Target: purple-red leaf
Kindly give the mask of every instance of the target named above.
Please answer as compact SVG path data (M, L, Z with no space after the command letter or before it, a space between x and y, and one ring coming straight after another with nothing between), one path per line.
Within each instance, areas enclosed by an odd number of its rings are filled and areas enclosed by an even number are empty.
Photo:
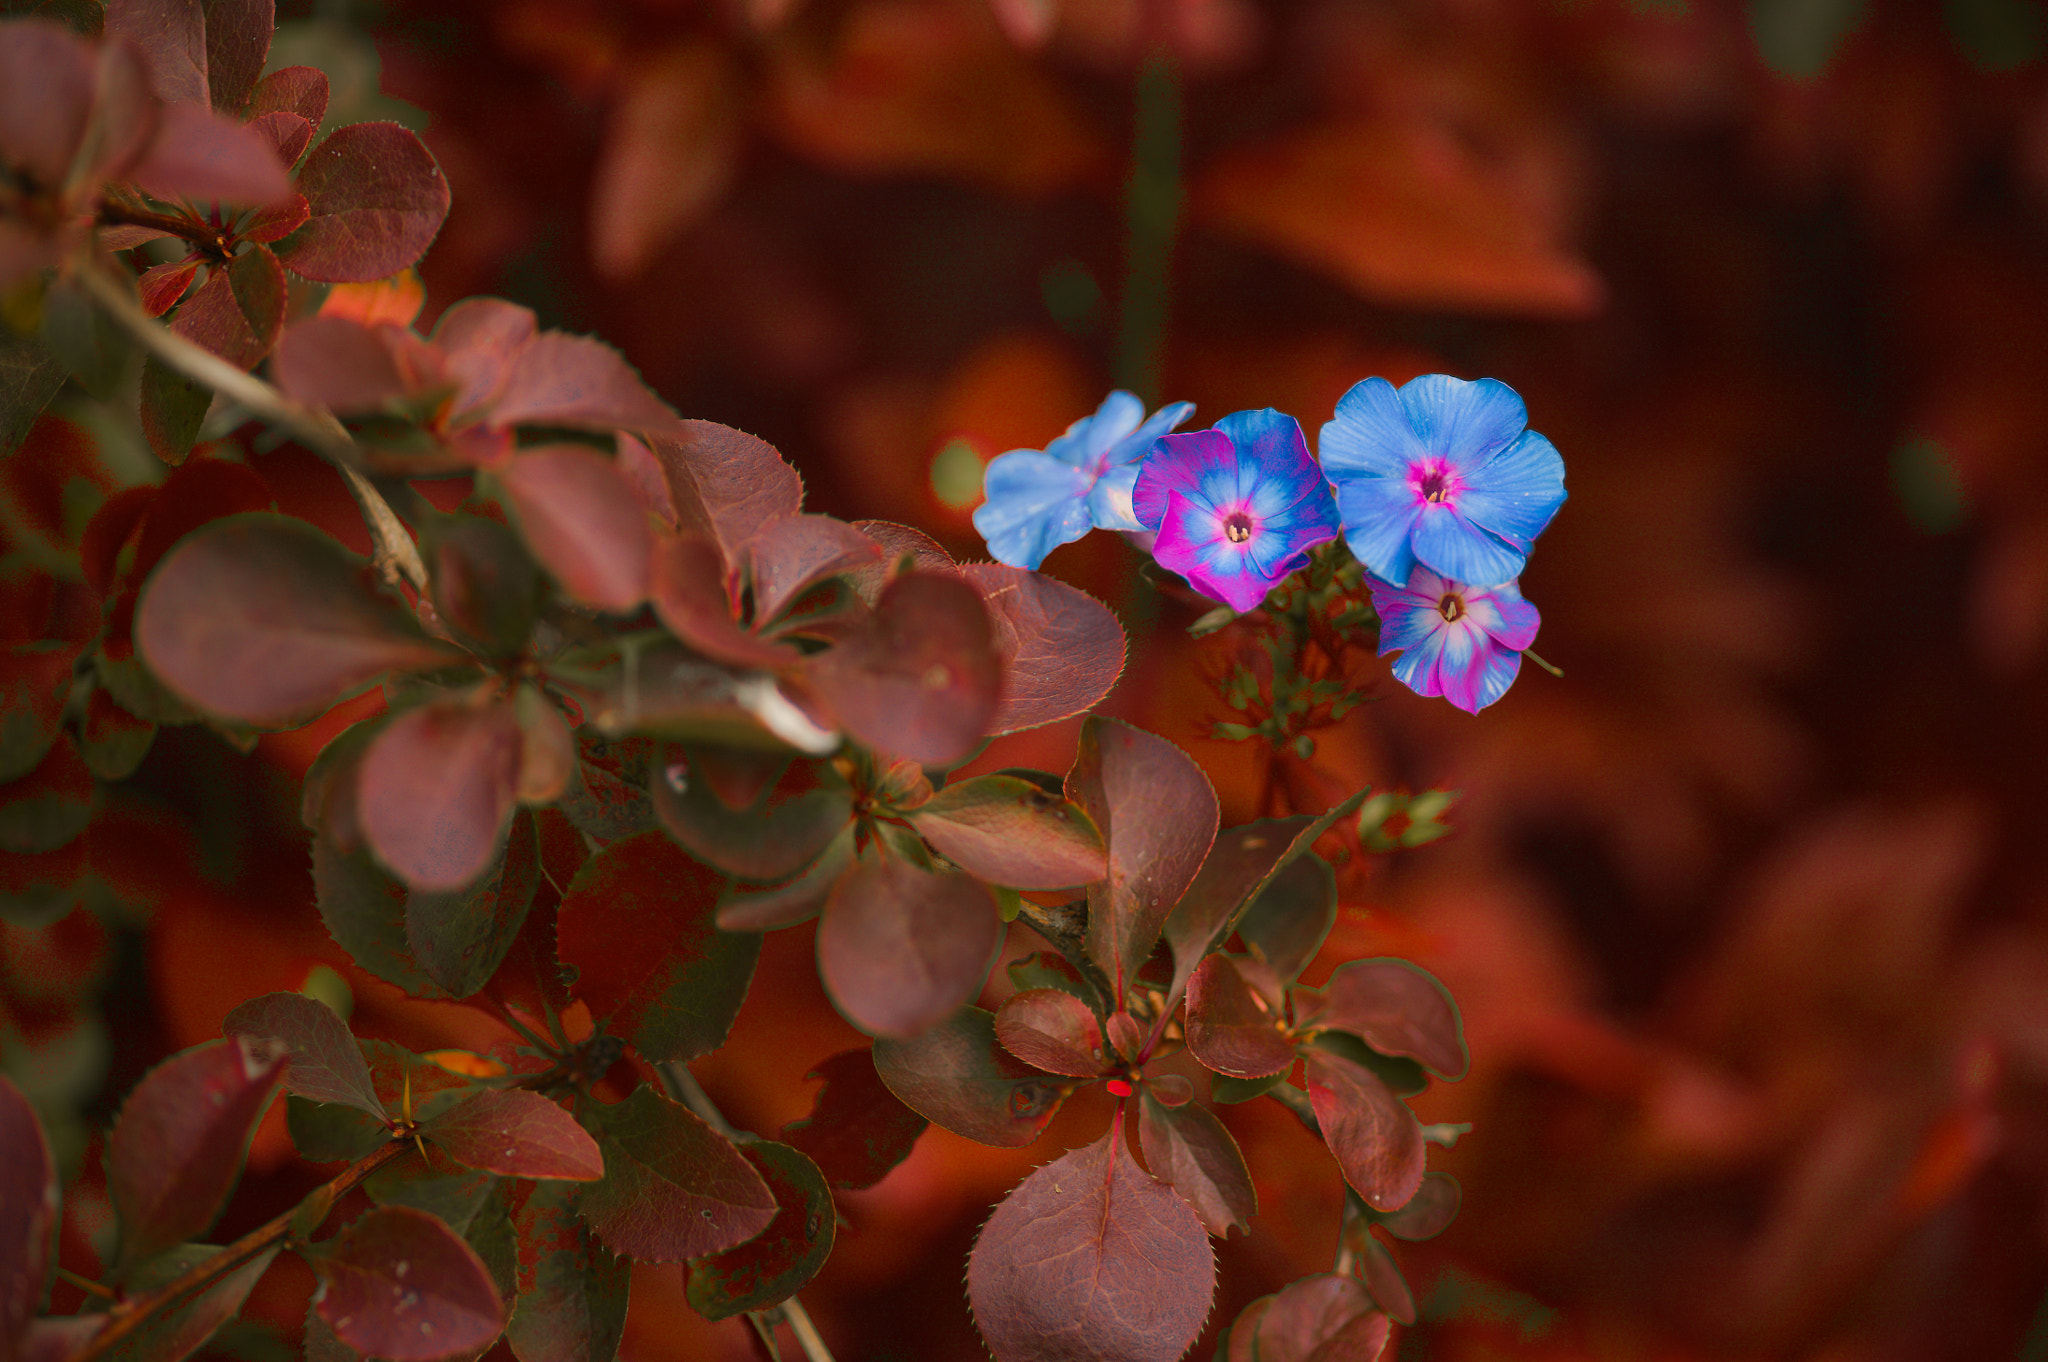
M995 898L988 886L966 875L931 873L891 854L864 856L838 879L827 899L816 940L820 975L833 1001L848 1019L872 1034L905 1039L939 1023L979 991L1001 946L1003 927Z
M1324 1139L1348 1182L1371 1208L1392 1212L1407 1203L1417 1190L1424 1174L1425 1149L1420 1127L1410 1109L1368 1067L1316 1048L1306 1054L1308 1092Z
M1069 993L1053 988L1034 988L1014 994L997 1009L994 1022L996 1035L1006 1050L1027 1063L1052 1073L1092 1078L1110 1072L1118 1063L1115 1055L1106 1051L1100 1024L1086 1004Z
M1347 1220L1343 1241L1354 1255L1354 1270L1368 1297L1395 1322L1412 1325L1417 1317L1413 1294L1388 1248L1371 1233L1369 1224L1361 1218Z
M1460 1078L1469 1067L1469 1054L1457 1009L1444 986L1426 971L1402 959L1381 958L1349 962L1334 970L1319 996L1304 990L1302 996L1310 1005L1303 1018L1317 1026L1356 1034L1381 1054L1413 1058L1447 1079Z
M1294 982L1319 952L1337 918L1338 900L1334 871L1319 856L1301 855L1283 865L1267 880L1238 921L1237 933L1253 957L1268 971L1276 988L1283 990Z
M679 433L647 442L663 472L679 529L705 535L719 544L727 561L736 561L743 546L770 523L798 514L802 503L802 479L772 446L746 433L705 420L681 421Z
M1425 1176L1414 1197L1406 1204L1380 1222L1384 1229L1401 1239L1413 1241L1427 1240L1442 1232L1456 1217L1462 1200L1461 1186L1454 1177L1446 1173L1432 1172Z
M194 104L206 109L211 104L207 78L208 61L205 7L197 0L107 0L105 21L107 32L124 36L133 42L145 58L151 90L164 102Z
M349 124L334 131L307 155L297 177L297 188L306 198L311 218L281 252L291 270L305 278L328 283L355 283L385 278L415 263L425 252L446 217L450 203L449 185L428 149L410 130L390 121Z
M519 933L542 880L532 821L515 816L504 850L488 874L466 889L444 893L417 888L407 896L404 925L405 944L424 973L452 997L464 998L478 991L494 974ZM522 761L522 776L533 763Z
M104 1362L176 1362L201 1348L220 1327L239 1313L243 1304L282 1247L274 1245L213 1280L201 1290L183 1296L167 1308L150 1315L144 1324L96 1356ZM208 1245L188 1244L154 1259L125 1284L132 1296L165 1286L186 1269L223 1251ZM20 1362L36 1362L32 1351L19 1354Z
M1293 1283L1275 1295L1254 1303L1265 1307L1255 1315L1249 1306L1232 1330L1230 1346L1233 1361L1238 1355L1239 1334L1249 1334L1254 1342L1250 1354L1262 1362L1374 1362L1387 1342L1391 1327L1388 1318L1374 1308L1373 1300L1355 1279L1323 1273Z
M660 778L650 785L655 813L669 833L695 856L732 874L754 881L774 881L793 875L812 862L853 819L852 801L843 784L819 784L819 765L803 761L792 765L758 803L737 811L723 803L704 774L704 758L671 748Z
M1035 1140L1055 1114L1073 1085L1023 1062L1003 1048L994 1032L994 1014L975 1007L963 1007L943 1022L909 1041L877 1040L871 1054L879 1077L906 1106L945 1128L982 1143L1004 1147L1023 1147Z
M949 764L970 754L986 734L1002 677L989 615L975 590L957 578L915 571L891 581L858 631L814 660L810 676L847 731L873 747L925 764Z
M315 67L291 66L270 73L257 82L250 95L246 111L247 118L253 120L272 112L291 112L303 118L316 128L324 119L329 99L329 83L325 72Z
M444 665L463 656L425 637L403 605L375 591L362 560L301 520L260 513L224 517L191 534L167 554L142 589L135 619L135 644L155 675L187 701L218 716L259 725L286 726L312 716L387 671Z
M559 445L521 451L496 472L503 492L533 553L572 598L604 610L622 614L638 606L648 595L654 536L630 484L611 459L587 447Z
M1186 1200L1145 1173L1122 1143L1119 1122L1097 1141L1033 1172L998 1206L978 1236L968 1267L968 1292L975 1320L998 1362L1089 1362L1111 1357L1123 1362L1177 1362L1197 1338L1212 1302L1215 1258L1201 1222Z
M722 877L690 857L658 829L613 842L589 860L568 887L557 917L557 944L561 962L577 971L575 991L612 1035L622 1036L653 1061L689 1060L722 1045L747 991L761 946L758 935L721 931L713 921Z
M1218 801L1208 778L1186 754L1170 742L1120 722L1092 715L1084 724L1075 762L1066 780L1067 796L1090 816L1107 841L1109 865L1107 880L1090 886L1087 944L1091 958L1113 977L1119 997L1150 954L1171 909L1195 877L1215 837L1219 819Z
M319 1103L338 1102L363 1111L380 1120L388 1118L359 1045L340 1016L328 1005L298 993L275 992L251 999L234 1008L223 1021L223 1033L231 1039L282 1042L288 1049L290 1064L283 1077L286 1091Z
M513 357L490 416L494 424L539 423L606 430L623 429L649 435L675 436L684 424L669 405L652 392L631 365L615 349L593 338L546 330L532 337Z
M284 199L293 193L292 180L265 138L235 121L207 110L199 104L173 103L162 110L151 146L129 176L152 196L168 200L221 201L258 206Z
M59 1189L49 1147L34 1109L10 1080L0 1075L0 1162L0 1354L9 1354L39 1308L49 1269L48 1253L59 1206Z
M616 1356L624 1327L630 1284L630 1260L616 1256L596 1242L577 1208L581 1192L570 1183L537 1183L512 1217L518 1249L516 1306L506 1329L507 1342L520 1362L606 1362Z
M718 547L710 540L694 534L660 536L651 561L649 592L656 613L666 627L698 654L737 666L774 670L795 664L802 655L791 645L764 640L741 626L735 619L726 586L726 568Z
M1210 1070L1243 1078L1259 1078L1287 1069L1296 1057L1293 1045L1279 1028L1279 1018L1268 1001L1242 977L1231 958L1217 953L1203 960L1188 983L1186 999L1186 1026L1189 1051Z
M298 114L280 110L263 114L251 120L248 126L271 146L279 162L288 167L296 164L310 143L315 125ZM310 216L310 206L300 194L285 202L288 206L279 213L265 215L269 219L259 225L253 224L242 233L246 240L275 241L303 224Z
M876 1184L909 1154L929 1122L904 1104L879 1078L870 1048L843 1051L822 1061L806 1076L823 1080L810 1116L782 1127L781 1139L813 1160L833 1187L863 1188Z
M416 384L431 379L419 370L433 363L423 341L396 325L366 325L348 316L315 315L294 321L282 334L269 370L280 387L299 401L327 406L340 413L374 412L407 396Z
M261 74L270 46L275 25L275 0L208 0L205 9L205 40L208 86L212 108L227 115L241 112Z
M771 622L812 584L829 575L849 571L879 559L881 547L850 524L824 515L796 515L769 522L747 546L754 596L754 618L758 626Z
M477 705L459 699L425 704L393 718L371 742L357 775L357 816L364 835L380 860L415 890L448 891L466 888L486 873L500 853L516 799L523 740L513 704L492 697Z
M476 1352L496 1338L505 1323L503 1309L491 1274L474 1249L437 1217L424 1212L392 1204L370 1211L310 1257L322 1284L315 1308L341 1341L361 1353L397 1362L422 1362Z
M960 781L941 790L909 816L912 824L941 854L985 881L1021 889L1050 889L1091 883L1108 875L1108 860L1100 832L1082 809L1018 777L995 774Z
M272 351L286 317L289 290L282 266L269 247L259 244L237 256L225 269L214 267L207 282L183 304L171 325L172 331L209 350L238 367L250 370Z
M561 1106L535 1092L516 1089L496 1089L478 1093L423 1124L421 1133L463 1166L509 1177L593 1181L603 1176L603 1161L596 1142Z
M689 1263L686 1274L688 1300L698 1313L712 1320L724 1319L743 1312L765 1310L786 1300L814 1277L830 1254L835 1236L837 1211L832 1194L819 1168L807 1156L790 1146L770 1141L758 1141L739 1146L739 1152L759 1171L779 1204L776 1215L761 1233L741 1246Z
M275 1091L285 1057L284 1049L238 1041L209 1043L172 1057L145 1076L126 1101L107 1140L107 1186L122 1223L121 1262L128 1268L178 1243L205 1233L234 1186L251 1133Z
M619 1104L594 1109L605 1166L605 1178L585 1188L580 1203L583 1214L609 1248L646 1261L673 1262L725 1251L759 1234L774 1219L779 1206L760 1173L730 1143L685 1108L644 1085Z
M970 563L959 566L958 573L980 591L993 618L1003 677L1000 699L989 722L990 733L1006 733L1038 726L1085 711L1109 693L1122 673L1126 638L1113 612L1083 591L1036 572L995 563Z
M1139 1134L1144 1160L1155 1177L1170 1185L1191 1204L1209 1233L1223 1238L1232 1227L1246 1231L1258 1205L1249 1169L1237 1144L1209 1108L1184 1101L1171 1106L1156 1099L1148 1086L1139 1109Z

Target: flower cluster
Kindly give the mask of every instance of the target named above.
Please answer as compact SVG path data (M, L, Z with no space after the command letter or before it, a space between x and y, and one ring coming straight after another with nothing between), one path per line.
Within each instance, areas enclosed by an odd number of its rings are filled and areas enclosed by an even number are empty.
M1320 431L1320 461L1311 457L1296 419L1269 408L1227 415L1209 430L1169 435L1193 408L1176 403L1145 419L1137 398L1119 391L1043 451L1015 450L991 462L975 522L999 561L1035 569L1049 551L1095 527L1152 531L1155 558L1199 591L1241 613L1255 610L1318 546L1341 537L1363 568L1381 626L1379 653L1400 652L1393 674L1412 689L1474 712L1504 695L1539 627L1538 611L1519 594L1518 580L1533 543L1565 500L1562 458L1549 440L1528 428L1523 400L1504 383L1431 374L1398 387L1377 376L1355 384Z

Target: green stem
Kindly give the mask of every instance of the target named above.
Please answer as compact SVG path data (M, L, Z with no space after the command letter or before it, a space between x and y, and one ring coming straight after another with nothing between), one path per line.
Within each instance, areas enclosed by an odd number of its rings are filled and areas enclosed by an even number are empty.
M1547 661L1530 649L1523 649L1523 655L1540 667L1555 677L1562 679L1564 675L1562 670Z
M388 503L358 467L361 455L350 434L330 412L298 403L269 384L181 336L147 315L128 286L93 264L76 269L75 276L94 300L147 350L166 365L216 391L256 417L283 428L336 467L358 505L375 544L374 560L388 581L402 577L421 593L427 590L428 574L411 536Z
M1180 87L1169 56L1157 50L1146 57L1135 82L1131 169L1125 197L1126 235L1125 267L1116 366L1117 385L1135 391L1150 408L1160 401L1163 353L1169 310L1171 260L1182 200Z
M107 1355L156 1314L213 1283L263 1253L290 1240L299 1208L295 1207L196 1264L167 1285L118 1303L108 1314L108 1324L69 1362L89 1362ZM359 1161L306 1199L325 1198L330 1205L386 1165L410 1152L411 1143L397 1138Z

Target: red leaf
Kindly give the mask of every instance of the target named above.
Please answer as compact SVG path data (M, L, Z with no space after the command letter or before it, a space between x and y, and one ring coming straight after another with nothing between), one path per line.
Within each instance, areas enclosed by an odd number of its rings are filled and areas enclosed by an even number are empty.
M1266 1307L1254 1316L1249 1308L1232 1329L1231 1344L1234 1359L1240 1331L1250 1333L1258 1362L1372 1362L1384 1348L1392 1326L1386 1316L1377 1311L1369 1294L1353 1279L1324 1273L1295 1282L1273 1296L1262 1299Z
M408 1207L389 1205L370 1211L310 1257L322 1286L314 1307L342 1342L362 1353L398 1362L421 1362L479 1351L503 1329L504 1313L491 1273L474 1249L437 1217Z
M1426 1174L1415 1196L1404 1206L1380 1222L1382 1227L1398 1238L1411 1241L1427 1240L1442 1232L1456 1217L1462 1198L1461 1186L1455 1178L1447 1173L1433 1172Z
M874 520L855 521L854 526L884 549L886 566L878 566L869 573L860 574L869 585L863 587L863 596L871 600L878 595L899 560L908 557L914 570L955 574L959 566L947 551L923 531L893 522Z
M1306 1054L1308 1091L1324 1138L1347 1180L1371 1208L1385 1212L1399 1209L1415 1194L1423 1178L1425 1153L1420 1127L1409 1108L1368 1067L1325 1051L1313 1049Z
M613 348L593 338L548 331L533 336L512 358L491 417L494 424L536 423L608 430L622 428L646 435L675 435L684 425L674 411L648 388L633 367Z
M1048 1072L1081 1077L1095 1077L1113 1071L1118 1065L1117 1057L1106 1049L1101 1027L1092 1011L1079 999L1054 987L1024 990L1005 1000L995 1014L994 1029L1003 1047L1023 1061Z
M326 1004L297 993L274 992L245 1002L233 1009L223 1021L223 1032L228 1038L280 1042L288 1048L290 1064L283 1077L286 1091L319 1103L340 1102L383 1120L388 1118L360 1047L340 1016Z
M673 837L699 859L749 880L773 882L795 874L811 863L853 819L852 799L842 782L820 783L819 773L832 774L821 764L802 762L792 765L756 805L736 811L721 803L703 772L703 758L669 748L661 777L650 785L656 815Z
M357 775L357 810L360 827L379 859L415 890L441 891L467 888L485 874L499 855L515 803L522 742L514 706L496 698L475 705L458 699L427 704L398 715L372 741Z
M213 109L226 114L239 114L248 100L267 58L275 25L275 0L208 0L205 11L207 82Z
M1121 674L1127 650L1123 631L1113 612L1091 596L1052 577L997 563L970 563L959 566L958 573L981 592L992 617L1004 675L1000 698L989 724L990 733L1006 733L1038 726L1088 710L1110 692Z
M942 1023L907 1041L877 1040L871 1053L881 1081L908 1107L949 1130L985 1144L1017 1148L1032 1143L1051 1120L1073 1086L1012 1056L997 1040L993 1014L972 1006L961 1008Z
M1281 1020L1265 997L1245 981L1229 956L1214 954L1203 960L1187 985L1186 1022L1188 1050L1210 1070L1244 1078L1263 1077L1289 1068L1296 1055L1292 1044L1280 1029Z
M750 565L754 599L753 618L757 627L767 627L810 586L827 576L848 571L874 561L882 555L875 542L845 522L823 515L796 515L769 522L748 544L745 556Z
M318 315L293 322L280 337L270 371L280 387L299 401L327 406L340 413L371 413L441 380L441 357L405 328L391 325L367 325L344 315Z
M251 1132L275 1092L285 1058L282 1048L271 1050L240 1041L210 1043L180 1053L150 1072L128 1097L107 1139L107 1186L122 1223L121 1263L131 1267L171 1246L205 1233L233 1189Z
M270 146L281 164L290 167L295 165L310 143L315 127L311 121L295 113L280 110L263 114L250 120L248 126ZM294 195L283 202L285 206L283 214L246 226L241 233L245 239L263 241L277 240L310 218L310 206L302 195Z
M307 199L311 218L281 253L294 273L319 282L348 283L382 279L414 264L432 242L449 210L449 185L427 148L411 131L393 122L349 123L333 132L308 154L298 173L297 188Z
M363 561L305 523L277 515L255 514L221 518L180 542L142 588L135 624L136 644L153 672L184 699L217 715L254 724L288 726L315 714L389 670L444 665L462 656L425 637L405 607L371 588Z
M1087 813L1104 835L1110 859L1107 880L1090 886L1087 946L1096 963L1112 974L1119 998L1150 954L1170 911L1197 873L1216 834L1220 814L1214 790L1200 768L1177 747L1163 739L1117 721L1091 716L1084 724L1075 763L1066 780L1067 796Z
M518 1249L517 1282L519 1298L505 1336L519 1362L595 1362L616 1357L623 1331L630 1286L630 1260L614 1255L596 1243L577 1209L581 1192L572 1185L557 1182L536 1184L514 1213L513 1223Z
M171 330L244 369L251 369L273 350L285 319L289 288L282 268L269 247L259 244L237 256L226 269L214 268L207 282L179 309Z
M492 977L519 932L542 880L532 821L515 815L502 855L498 857L489 872L465 889L447 893L415 889L407 898L404 927L406 947L428 977L451 997L464 998L476 993Z
M463 1166L511 1177L593 1181L603 1176L604 1166L595 1140L560 1106L537 1093L514 1089L487 1090L463 1101L423 1125L421 1132Z
M136 281L145 313L153 317L160 316L182 298L204 262L195 256L180 260L158 264L145 271Z
M633 490L611 459L589 448L561 445L521 451L495 473L529 547L574 600L620 614L631 610L647 597L654 537Z
M967 876L927 872L891 853L862 857L837 881L826 901L817 936L818 967L827 991L844 1016L872 1034L908 1038L936 1025L979 991L1002 944L1003 926L994 896L987 886Z
M680 44L627 59L617 77L609 127L594 173L590 204L592 249L599 272L618 280L639 274L664 244L715 202L725 189L737 160L742 126L740 74L729 50L712 41Z
M781 1139L813 1160L833 1187L863 1188L875 1185L909 1154L929 1122L903 1104L879 1078L870 1048L861 1048L835 1053L805 1075L823 1080L810 1116L782 1127Z
M37 1312L50 1270L49 1253L59 1206L59 1187L47 1140L32 1106L10 1080L0 1075L0 1150L7 1151L0 1161L0 1352L9 1352Z
M674 1262L724 1251L757 1235L773 1220L779 1207L760 1173L729 1142L679 1104L643 1085L621 1103L587 1110L596 1121L606 1172L602 1180L585 1188L580 1204L584 1215L609 1248L645 1261Z
M292 195L293 182L269 143L260 135L234 121L195 104L173 103L162 109L153 142L129 177L154 197L167 200L188 199L199 202L217 200L260 207Z
M1303 855L1283 864L1261 888L1238 920L1237 933L1251 954L1271 976L1276 1000L1315 958L1335 923L1339 904L1333 869L1318 856Z
M1139 1108L1139 1135L1144 1158L1153 1175L1172 1186L1193 1208L1210 1234L1223 1238L1232 1227L1246 1231L1257 1208L1255 1189L1242 1152L1222 1124L1208 1108L1188 1102L1168 1105L1156 1099L1148 1088Z
M163 102L195 104L203 109L210 106L207 72L206 13L200 0L107 0L106 32L126 36L144 56L152 90Z
M743 545L772 522L798 514L802 503L802 479L772 446L750 435L710 421L683 420L679 435L647 441L663 471L679 529L706 535L720 545L728 562L736 560Z
M1354 1270L1371 1301L1398 1323L1413 1324L1417 1316L1413 1295L1391 1253L1371 1232L1370 1224L1362 1219L1347 1219L1343 1240L1354 1256Z
M250 95L245 114L252 121L272 112L290 112L304 118L316 128L324 120L329 98L329 83L325 72L310 66L290 66L270 73L257 82Z
M702 656L737 666L774 671L797 664L802 655L794 646L764 640L736 622L726 588L726 568L715 543L694 535L662 535L655 546L651 567L650 595L657 615L673 634Z
M1178 1362L1197 1337L1210 1308L1214 1284L1214 1255L1199 1217L1183 1198L1142 1171L1123 1143L1115 1122L1102 1138L1033 1172L1000 1204L980 1232L969 1260L968 1292L975 1319L997 1362L1116 1358L1123 1362Z
M1002 677L987 612L972 588L956 579L928 573L911 573L897 578L883 591L872 614L857 632L813 660L808 674L847 731L872 747L926 764L950 764L971 753L985 735Z
M1305 989L1300 995L1306 1005L1302 1020L1318 1027L1353 1033L1383 1054L1413 1058L1449 1080L1461 1077L1469 1067L1469 1055L1457 1009L1444 986L1426 971L1402 959L1382 958L1348 962L1334 970L1320 995Z
M819 1168L804 1154L785 1144L758 1140L738 1147L741 1154L759 1171L779 1204L776 1215L759 1235L738 1247L689 1263L686 1275L688 1300L698 1313L714 1321L744 1312L768 1309L785 1301L814 1277L830 1254L834 1242L837 1211L832 1194Z
M275 1244L212 1281L207 1287L182 1297L167 1308L152 1314L139 1327L97 1357L105 1362L176 1362L201 1348L223 1324L235 1317L282 1247ZM125 1284L131 1296L167 1285L183 1270L220 1252L210 1246L188 1244L150 1261ZM34 1362L32 1353L23 1356L21 1362Z
M722 878L687 855L657 829L614 842L589 860L568 888L558 916L558 946L561 962L577 971L575 993L588 1004L594 1017L654 1061L688 1060L708 1053L722 1045L747 991L760 948L759 936L721 931L713 920Z
M913 827L949 860L990 883L1022 889L1050 889L1090 883L1108 875L1108 860L1099 831L1083 811L1026 780L996 773L950 784L909 816Z

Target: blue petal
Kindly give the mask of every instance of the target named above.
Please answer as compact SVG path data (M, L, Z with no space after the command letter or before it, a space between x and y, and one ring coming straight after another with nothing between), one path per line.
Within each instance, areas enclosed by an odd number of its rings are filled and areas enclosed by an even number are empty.
M1213 429L1161 437L1142 466L1133 489L1134 514L1146 529L1157 529L1166 513L1168 495L1177 494L1213 507L1214 499L1205 488L1209 482L1227 477L1233 487L1237 464L1236 453L1227 436Z
M1444 622L1433 601L1418 599L1405 592L1383 598L1380 592L1374 591L1375 606L1381 621L1379 655L1420 646Z
M1409 540L1416 558L1445 577L1475 587L1491 587L1517 578L1526 564L1526 553L1467 521L1460 511L1441 504L1425 508L1416 520Z
M1343 482L1338 473L1405 479L1409 467L1428 452L1418 438L1399 396L1389 381L1374 376L1353 386L1337 404L1333 420L1321 426L1318 449L1321 464L1335 482Z
M1505 651L1495 650L1489 658L1485 672L1474 689L1476 704L1468 711L1475 713L1500 699L1517 677L1521 663L1521 653L1517 651Z
M1107 456L1107 464L1112 467L1135 462L1146 456L1154 442L1184 422L1196 410L1193 402L1177 402L1161 408L1129 434L1118 440ZM1117 392L1112 397L1130 395Z
M1457 496L1457 509L1476 524L1526 547L1543 531L1567 497L1563 486L1564 464L1560 454L1546 437L1534 432L1527 432L1481 467L1466 473L1464 489Z
M1048 444L1043 452L1059 461L1078 467L1085 466L1119 443L1138 426L1144 414L1143 404L1135 395L1118 389L1106 397L1095 414L1073 423L1064 434Z
M1406 481L1375 477L1356 477L1336 484L1335 497L1345 536L1355 556L1373 574L1397 586L1405 585L1416 560L1409 539L1421 509Z
M974 511L973 520L998 562L1034 570L1053 548L1081 537L1092 527L1084 499L1088 480L1077 468L1038 451L1020 450L1000 455L985 470L985 503Z
M1442 693L1439 678L1441 660L1445 642L1446 630L1432 630L1404 652L1392 665L1393 676L1422 696L1434 696Z
M1135 462L1108 468L1087 495L1086 502L1090 519L1096 528L1137 532L1147 528L1135 517L1132 493L1142 467Z
M1528 417L1522 399L1507 385L1491 378L1468 382L1442 373L1416 377L1398 391L1401 403L1421 445L1431 453L1449 458L1462 472L1483 463L1525 431Z
M1540 625L1540 617L1535 606L1522 598L1511 582L1492 591L1468 593L1466 600L1471 617L1500 647L1518 651L1532 645Z

